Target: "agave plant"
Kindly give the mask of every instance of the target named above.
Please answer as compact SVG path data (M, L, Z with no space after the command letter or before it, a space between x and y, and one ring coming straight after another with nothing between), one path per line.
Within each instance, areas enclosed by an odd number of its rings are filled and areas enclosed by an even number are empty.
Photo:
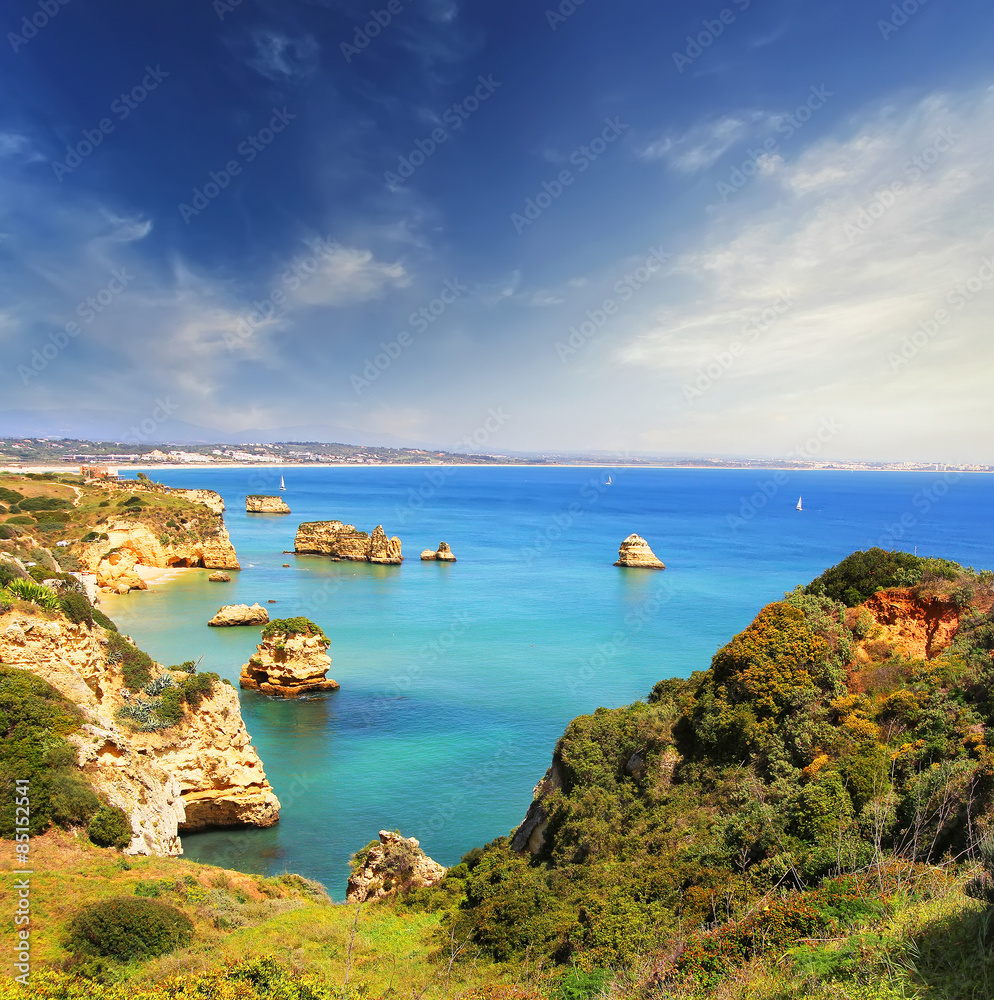
M52 589L30 580L24 579L14 579L7 584L5 589L6 593L18 599L35 603L46 610L53 611L59 610L59 598L56 592Z

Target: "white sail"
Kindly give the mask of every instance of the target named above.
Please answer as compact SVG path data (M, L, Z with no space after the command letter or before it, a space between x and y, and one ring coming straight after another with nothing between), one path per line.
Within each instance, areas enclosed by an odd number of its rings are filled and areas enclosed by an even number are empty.
M281 476L280 485L280 490L286 490L285 482L283 476Z
M796 510L801 511L803 510L802 503L802 497L799 497L796 507Z

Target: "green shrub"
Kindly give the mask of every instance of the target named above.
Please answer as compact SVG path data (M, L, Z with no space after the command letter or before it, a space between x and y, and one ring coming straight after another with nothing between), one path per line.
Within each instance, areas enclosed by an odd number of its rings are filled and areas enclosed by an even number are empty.
M136 897L147 898L158 898L162 892L162 886L157 882L145 880L136 881L133 892Z
M93 628L93 609L87 597L81 592L71 591L60 595L58 599L60 610L73 624L85 624L89 630Z
M97 624L106 629L113 632L117 632L117 627L115 623L98 608L94 607L91 610L93 621Z
M5 523L6 524L0 524L0 540L8 540L18 536L18 532L15 527Z
M33 497L25 499L19 501L19 505L22 511L35 512L52 511L61 510L72 506L71 500L62 498Z
M108 649L108 663L120 664L125 684L131 691L136 692L145 687L152 679L154 663L148 655L133 645L115 631L111 634Z
M81 772L73 768L63 767L49 776L48 787L52 822L63 828L85 826L101 809L99 800L92 788ZM75 763L76 754L74 750L72 763Z
M91 841L101 847L115 847L121 849L128 846L132 837L132 830L130 821L122 809L112 806L104 806L99 809L90 821L87 832Z
M609 969L595 969L589 972L573 966L560 982L556 991L560 1000L590 1000L594 997L607 994L609 990L609 985L613 977Z
M15 504L24 499L24 495L17 491L9 489L5 487L0 487L0 501L9 504Z
M309 635L317 636L328 643L327 637L321 628L304 616L285 619L277 619L270 622L264 627L261 634L263 638L270 638L276 636Z
M69 923L65 943L66 948L76 954L110 958L123 962L148 959L187 946L192 939L193 923L175 907L153 900L130 897L119 897L89 905L78 912Z
M5 588L11 581L21 579L27 579L20 567L11 560L5 559L0 561L0 588Z
M15 525L32 526L36 524L36 519L30 516L18 514L17 516L9 517L6 522L8 524Z

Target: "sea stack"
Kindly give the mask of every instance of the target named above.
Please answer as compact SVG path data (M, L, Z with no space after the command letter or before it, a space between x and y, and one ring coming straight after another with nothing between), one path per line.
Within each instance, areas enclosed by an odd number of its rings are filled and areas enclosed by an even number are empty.
M630 534L621 544L619 551L619 560L613 565L621 567L658 569L665 569L664 563L656 557L645 539L636 534Z
M295 539L295 554L323 554L335 560L358 561L380 564L399 565L403 560L400 538L396 537L388 538L382 526L378 525L371 535L341 521L306 522L299 526Z
M340 689L337 681L325 678L332 661L327 653L330 643L322 629L306 618L273 620L263 631L262 642L257 647L256 652L242 668L239 681L242 688L257 690L272 697L288 698Z
M457 561L448 543L441 541L436 551L428 549L423 551L420 557L422 561L434 561L449 562L453 563Z
M347 902L364 902L420 887L429 887L441 881L447 870L425 854L416 838L405 838L399 832L379 831L379 839L356 854L347 888Z
M277 496L255 495L248 495L246 499L246 512L251 513L274 514L290 514L291 510L282 498Z
M207 624L212 627L223 627L246 626L265 624L269 622L268 611L257 603L251 606L239 605L223 606Z

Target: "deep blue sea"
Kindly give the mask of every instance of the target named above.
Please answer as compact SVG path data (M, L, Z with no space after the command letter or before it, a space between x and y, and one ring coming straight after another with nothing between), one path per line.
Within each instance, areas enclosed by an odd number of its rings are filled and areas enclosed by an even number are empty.
M350 855L387 827L418 838L429 855L448 867L472 847L507 833L521 820L567 722L600 706L616 707L645 696L657 680L706 668L717 648L748 624L761 607L856 550L874 545L945 556L980 569L994 567L994 476L977 475L700 470L478 467L446 468L339 467L160 471L153 477L172 486L216 489L227 501L226 522L243 568L228 585L208 584L206 571L192 570L151 590L105 601L106 611L154 657L168 665L195 658L234 683L258 640L259 628L211 629L205 624L222 604L261 602L273 617L309 616L327 631L339 693L309 701L283 702L242 691L242 715L283 806L280 824L272 829L216 831L182 838L187 857L262 874L292 870L324 882L334 898L343 899ZM378 523L402 539L406 562L398 568L289 556L299 522L337 518L370 532ZM663 572L614 568L619 544L632 531L643 535L668 568ZM291 516L245 514L246 493L275 493L282 472ZM450 543L458 564L420 563L421 550Z

